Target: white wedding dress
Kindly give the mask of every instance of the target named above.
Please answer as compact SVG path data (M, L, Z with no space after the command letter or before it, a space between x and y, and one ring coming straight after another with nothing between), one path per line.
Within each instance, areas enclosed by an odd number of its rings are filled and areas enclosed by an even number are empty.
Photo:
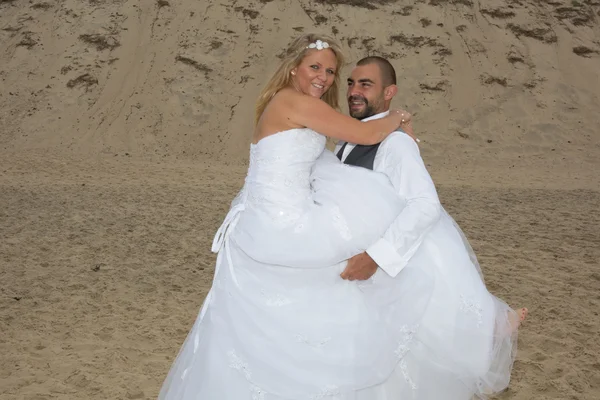
M351 282L339 278L348 258L359 253L380 238L404 206L385 176L363 168L344 165L325 147L325 137L309 129L292 129L269 136L252 145L248 175L213 243L213 251L219 251L212 288L160 391L161 400L453 400L465 400L504 389L508 384L515 351L516 332L510 330L509 318L515 312L487 291L472 251L451 218L444 213L409 263L395 279L380 270L369 281Z

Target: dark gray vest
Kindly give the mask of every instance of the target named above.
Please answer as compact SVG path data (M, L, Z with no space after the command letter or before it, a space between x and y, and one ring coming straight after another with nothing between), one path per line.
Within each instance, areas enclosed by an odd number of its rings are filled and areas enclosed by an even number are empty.
M348 155L344 161L345 165L346 164L363 167L368 169L373 170L375 157L377 153L379 147L381 143L373 145L356 145ZM347 143L344 144L337 153L337 157L341 160L343 154Z

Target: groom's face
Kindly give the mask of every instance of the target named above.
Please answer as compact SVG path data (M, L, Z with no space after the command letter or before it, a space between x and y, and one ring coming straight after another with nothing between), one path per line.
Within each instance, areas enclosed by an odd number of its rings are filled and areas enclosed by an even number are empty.
M384 88L382 80L382 75L378 64L366 64L368 65L358 66L353 69L351 75L348 79L347 98L350 116L357 119L363 119L379 113L385 111L385 107Z

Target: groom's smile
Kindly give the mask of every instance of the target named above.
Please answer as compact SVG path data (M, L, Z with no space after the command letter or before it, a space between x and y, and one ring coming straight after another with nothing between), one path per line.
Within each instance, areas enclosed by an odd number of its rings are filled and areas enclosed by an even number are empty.
M354 96L350 96L348 99L348 102L351 114L356 113L361 113L369 105L368 101L365 97L358 95Z

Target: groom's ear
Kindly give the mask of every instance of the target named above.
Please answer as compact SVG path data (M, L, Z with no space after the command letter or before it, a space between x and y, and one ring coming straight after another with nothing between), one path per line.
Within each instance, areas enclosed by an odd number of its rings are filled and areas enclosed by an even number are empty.
M394 84L387 86L384 90L384 97L386 101L388 101L392 99L397 93L398 91L398 87L395 85Z

